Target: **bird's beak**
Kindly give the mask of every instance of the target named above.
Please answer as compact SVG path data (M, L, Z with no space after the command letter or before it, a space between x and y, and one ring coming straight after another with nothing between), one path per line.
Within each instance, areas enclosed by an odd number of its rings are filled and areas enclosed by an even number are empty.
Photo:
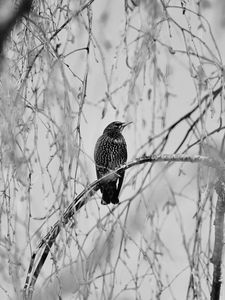
M123 130L126 126L127 126L132 123L134 122L126 122L124 123L123 124L121 129Z

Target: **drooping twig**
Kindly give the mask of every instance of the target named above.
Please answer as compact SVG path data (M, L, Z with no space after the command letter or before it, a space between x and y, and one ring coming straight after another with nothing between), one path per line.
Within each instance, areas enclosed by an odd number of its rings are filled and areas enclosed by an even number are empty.
M78 17L80 13L86 9L88 9L94 1L95 0L89 0L84 4L72 15L51 35L49 39L49 41L52 41L66 26L70 23L72 19ZM28 67L28 68L24 77L24 81L25 80L27 79L32 68L35 62L40 55L43 51L45 48L44 44L39 50L32 60Z
M56 239L60 231L61 227L64 227L69 221L75 213L77 211L88 202L88 196L93 195L98 189L99 184L110 177L114 173L120 170L125 170L138 165L146 163L155 162L184 162L201 163L207 166L217 169L220 174L224 174L224 166L221 166L221 162L219 162L211 158L204 156L197 155L195 156L181 155L175 154L177 155L162 154L164 155L155 155L140 157L133 161L122 166L116 170L110 172L106 175L100 179L93 182L80 193L67 208L63 214L58 222L56 222L46 235L42 238L33 254L32 254L29 268L25 283L24 290L24 299L31 299L35 284L44 263L52 246ZM38 252L42 252L42 255L37 263L35 262ZM42 249L44 246L44 250Z
M221 273L222 253L223 247L224 225L225 203L225 184L224 179L220 178L217 183L215 187L218 196L216 208L216 212L214 224L215 226L215 235L214 248L213 255L211 259L211 261L214 267L213 274L213 278L211 294L211 300L218 300L220 299L221 277Z
M8 10L8 18L6 18L3 22L1 19L0 26L0 67L4 57L3 52L4 45L7 38L10 32L18 21L19 21L24 15L29 13L32 7L33 0L23 0L19 1L19 4L15 5L12 4L12 7L7 7L6 10ZM3 5L7 6L8 4L6 0Z

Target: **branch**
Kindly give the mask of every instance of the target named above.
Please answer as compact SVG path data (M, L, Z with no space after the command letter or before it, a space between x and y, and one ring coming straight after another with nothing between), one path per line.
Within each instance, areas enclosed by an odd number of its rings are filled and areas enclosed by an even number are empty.
M186 113L176 121L167 128L163 130L159 133L148 139L148 141L139 147L138 151L142 150L144 147L154 140L164 135L166 135L164 137L158 146L157 149L162 145L162 146L159 151L163 151L166 141L168 140L174 129L184 121L191 118L192 115L199 109L199 105L203 104L205 101L205 108L200 116L192 123L190 128L186 132L184 137L174 152L177 153L189 135L191 131L196 126L203 116L207 111L211 104L211 101L207 102L208 98L210 97L210 93L208 93L203 97L201 98L200 103L196 104L195 107L190 110L190 111ZM212 91L212 97L213 101L216 99L218 95L222 92L223 88L224 87L220 86L216 89ZM185 151L186 152L187 148Z
M31 9L33 1L34 0L22 0L21 2L20 0L20 5L12 5L12 7L11 8L7 7L8 5L8 1L5 1L5 3L1 5L3 9L5 5L5 10L8 15L8 19L7 17L5 21L0 20L0 67L4 57L3 52L4 45L7 38L11 31L15 25L24 15L29 13Z
M70 23L72 19L78 17L81 12L86 9L89 8L94 1L95 0L89 0L83 5L71 16L53 33L49 39L49 41L51 41L66 27L68 23ZM24 82L28 77L30 72L35 62L45 48L45 46L42 46L33 59L29 65L24 78Z
M220 178L215 187L218 197L216 208L216 214L214 223L215 227L215 235L214 248L213 255L211 259L211 261L214 266L213 276L213 280L211 294L211 300L219 300L220 296L221 280L221 273L222 253L223 247L224 225L225 203L225 184L223 180L221 179Z
M89 198L88 196L92 196L98 189L100 184L105 181L109 180L111 176L119 171L128 169L135 166L147 163L158 162L182 162L201 163L204 165L217 169L218 174L225 174L225 167L221 163L221 162L208 157L199 155L191 156L179 154L174 155L168 154L163 154L159 155L144 156L126 164L115 170L111 171L100 179L93 182L84 189L72 202L67 208L61 217L59 221L57 221L45 236L46 237L42 238L34 252L32 254L30 264L27 275L23 291L25 299L31 299L35 284L44 263L52 246L56 239L60 231L62 226L64 227L78 210L82 207L88 202ZM36 264L36 268L34 268L35 260L38 252L41 251L42 247L44 247L44 249L38 263Z

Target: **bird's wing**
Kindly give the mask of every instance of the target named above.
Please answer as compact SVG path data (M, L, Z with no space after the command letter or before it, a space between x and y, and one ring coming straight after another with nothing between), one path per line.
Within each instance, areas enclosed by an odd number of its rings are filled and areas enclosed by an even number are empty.
M126 143L123 137L123 142L120 148L120 159L118 160L119 162L118 167L124 164L125 162L126 164L127 158L127 148ZM120 170L118 173L119 176L117 190L117 196L118 198L123 182L124 178L125 170Z
M125 171L120 171L119 174L119 179L117 189L117 196L118 198L121 189L124 177Z

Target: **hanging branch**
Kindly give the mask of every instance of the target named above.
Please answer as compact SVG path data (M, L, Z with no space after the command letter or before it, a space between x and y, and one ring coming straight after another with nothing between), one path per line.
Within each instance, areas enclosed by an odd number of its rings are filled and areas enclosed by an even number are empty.
M24 287L24 299L31 299L36 281L38 277L50 250L58 235L62 227L64 227L78 210L88 202L88 196L92 196L98 189L100 183L108 180L111 176L113 174L121 170L126 170L137 165L146 163L159 162L182 162L201 163L212 168L216 168L219 174L223 174L225 172L224 168L221 164L221 162L205 156L195 155L197 156L180 155L178 154L174 155L164 154L162 155L154 155L141 157L131 162L126 164L115 170L110 172L106 175L100 179L93 182L80 193L67 208L61 217L59 221L57 221L45 236L46 237L42 238L34 252L32 254ZM37 254L41 252L39 262L35 262Z
M86 9L90 9L89 8L94 1L95 0L89 0L84 4L61 25L51 36L49 39L49 41L52 41L71 21L72 20L77 17L78 17L80 13ZM45 46L43 45L34 57L30 63L28 68L24 77L25 81L27 79L35 62L45 48ZM30 20L29 17L28 20ZM88 47L87 50L89 50Z
M6 9L9 17L4 20L5 21L0 21L0 68L4 57L3 52L3 50L5 42L11 31L17 22L25 15L29 13L32 7L33 0L22 0L24 1L20 1L19 5L14 5L13 4L11 8ZM4 1L6 3L2 4L3 7L8 5L8 1Z
M221 277L221 273L222 253L223 247L224 225L225 203L225 184L224 179L220 178L216 184L215 189L218 195L218 198L216 208L216 212L214 224L215 226L215 235L214 248L213 255L211 259L211 263L213 264L214 268L213 274L213 278L211 294L211 300L218 300L220 299Z

